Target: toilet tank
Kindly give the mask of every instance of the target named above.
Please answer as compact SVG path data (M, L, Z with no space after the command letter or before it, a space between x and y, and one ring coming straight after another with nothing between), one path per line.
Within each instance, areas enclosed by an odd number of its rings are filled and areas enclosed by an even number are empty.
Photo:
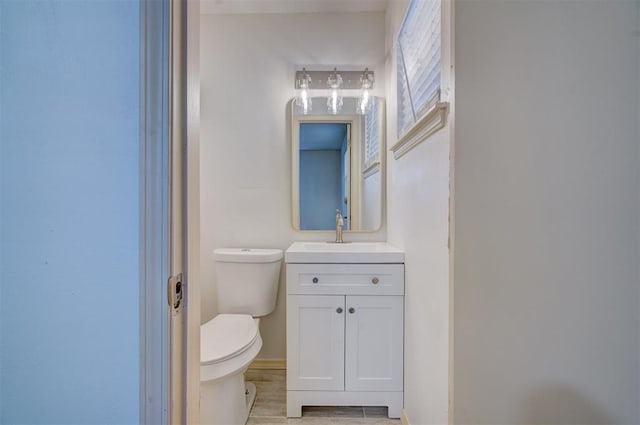
M238 314L247 314L257 317L268 315L274 310L277 296L283 251L279 249L219 248L214 251L214 257L216 264L217 288L217 304L219 313Z

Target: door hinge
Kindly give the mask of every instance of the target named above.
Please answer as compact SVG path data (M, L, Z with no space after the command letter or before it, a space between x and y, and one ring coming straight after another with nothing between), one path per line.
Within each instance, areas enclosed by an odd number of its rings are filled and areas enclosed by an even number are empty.
M182 302L183 298L183 294L182 273L172 276L168 280L168 302L170 307L174 313L178 313L181 307Z

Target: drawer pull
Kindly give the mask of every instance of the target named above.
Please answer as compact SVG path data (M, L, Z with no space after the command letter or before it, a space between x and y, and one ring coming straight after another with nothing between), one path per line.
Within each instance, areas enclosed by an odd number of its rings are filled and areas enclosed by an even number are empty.
M350 314L356 313L355 312L355 308L351 307L352 308L348 308L350 309L348 310Z
M377 277L373 277L375 278L372 278L371 282L374 284L378 284L379 282L379 278Z
M343 310L341 307L338 307L336 310L337 313L340 314L344 311Z
M315 276L312 280L312 281L314 284L319 282L319 279L316 277Z

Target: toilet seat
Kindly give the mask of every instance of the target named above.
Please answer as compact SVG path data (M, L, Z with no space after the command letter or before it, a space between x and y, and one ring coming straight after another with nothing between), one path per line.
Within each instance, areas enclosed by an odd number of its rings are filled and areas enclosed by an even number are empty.
M249 315L239 314L221 314L201 325L201 342L200 375L201 381L217 380L247 367L256 357L262 346L262 341L259 331L259 320Z
M200 334L201 336L201 352L200 361L201 365L208 365L224 361L233 357L247 350L255 341L258 335L258 327L252 316L241 314L220 314L201 326Z

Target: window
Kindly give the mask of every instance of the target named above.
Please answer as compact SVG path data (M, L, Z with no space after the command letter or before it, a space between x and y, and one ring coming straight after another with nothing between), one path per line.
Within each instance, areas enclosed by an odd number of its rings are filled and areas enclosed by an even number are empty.
M441 49L441 0L411 0L408 10L397 40L397 49L398 138L402 138L410 130L415 126L440 99Z

